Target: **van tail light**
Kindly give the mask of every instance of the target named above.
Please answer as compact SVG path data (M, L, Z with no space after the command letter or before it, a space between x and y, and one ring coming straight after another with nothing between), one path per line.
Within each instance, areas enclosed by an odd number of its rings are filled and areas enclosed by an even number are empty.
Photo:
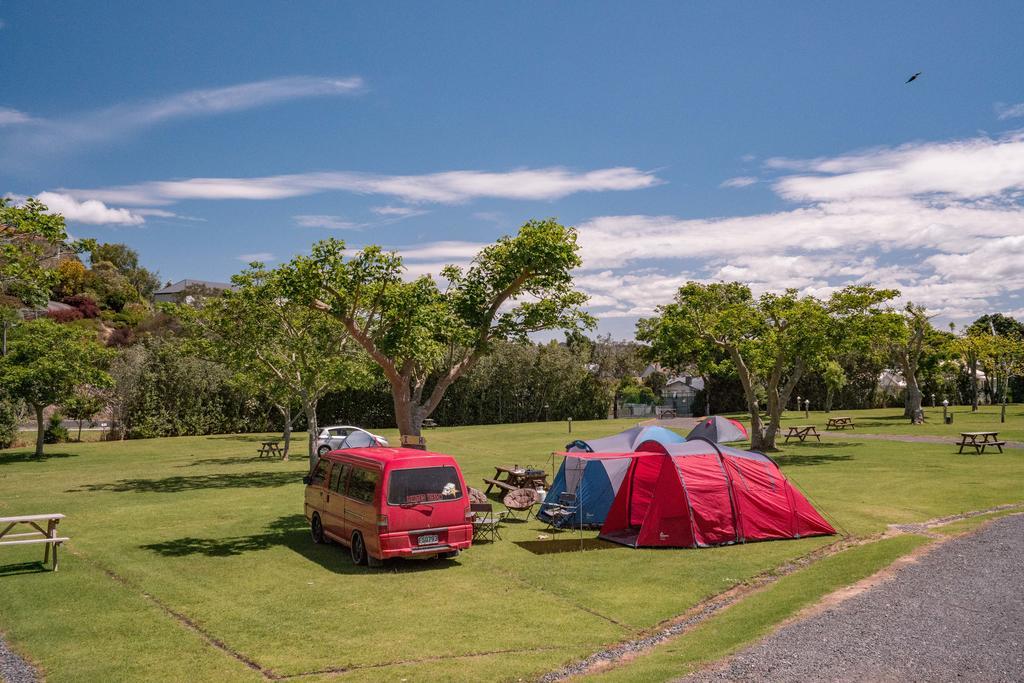
M387 532L389 525L389 520L387 514L379 514L377 518L377 526L379 532Z
M474 514L471 507L467 506L464 511L465 517L466 522L472 522L474 518Z

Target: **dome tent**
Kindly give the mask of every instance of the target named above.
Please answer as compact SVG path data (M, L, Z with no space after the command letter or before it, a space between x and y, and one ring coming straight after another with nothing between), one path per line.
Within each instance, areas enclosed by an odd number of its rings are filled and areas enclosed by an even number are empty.
M600 538L632 547L702 547L765 540L835 534L835 530L786 479L774 461L762 454L731 448L703 440L694 440L661 447L645 443L654 453L633 456L600 532Z
M699 438L718 443L737 441L744 441L748 439L748 433L745 427L738 421L717 415L704 418L687 434L687 440Z
M562 494L569 493L576 496L577 508L575 515L562 517L557 524L561 527L598 527L603 524L628 467L632 456L636 451L685 441L684 437L662 427L653 426L643 427L638 426L612 436L587 441L577 440L567 445L563 461L554 479L537 516L541 521L548 522L552 519L544 507L557 504Z

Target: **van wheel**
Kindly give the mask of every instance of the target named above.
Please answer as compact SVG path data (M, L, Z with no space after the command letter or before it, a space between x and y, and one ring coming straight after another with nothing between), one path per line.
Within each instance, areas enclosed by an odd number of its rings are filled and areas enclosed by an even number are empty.
M317 451L317 454L321 457L323 457L326 453L330 452L331 448L329 446L323 445L325 446L321 446Z
M311 533L314 543L319 544L323 544L325 541L322 522L318 513L314 513L311 522Z
M362 535L358 532L353 534L350 550L352 562L356 565L363 565L367 564L367 554Z

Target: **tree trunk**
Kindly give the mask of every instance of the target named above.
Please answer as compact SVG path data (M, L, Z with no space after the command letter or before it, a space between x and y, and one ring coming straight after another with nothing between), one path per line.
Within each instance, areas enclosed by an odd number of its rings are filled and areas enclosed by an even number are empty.
M282 415L284 422L284 427L282 437L284 444L282 461L289 461L289 453L292 429L292 425L291 406L274 405Z
M977 412L979 408L977 381L977 358L971 357L969 363L969 368L971 385L972 403L972 412Z
M77 440L80 444L81 440L81 436L83 420L79 419L81 420L78 420L78 431Z
M37 433L35 455L38 459L43 457L44 439L45 433L43 411L45 406L38 404L32 404L36 414L37 428Z
M832 405L834 396L834 392L831 388L827 390L824 409L827 414L831 412Z
M302 398L303 408L307 421L308 437L308 449L311 472L316 465L319 457L316 451L316 442L318 435L318 428L316 410L318 401L309 399L308 395L303 394Z
M922 407L922 395L914 373L908 373L905 378L907 385L907 411L913 424L923 424L924 420L924 415Z
M403 386L396 387L392 386L392 392L396 421L401 436L421 436L422 423L424 418L422 407L415 404Z

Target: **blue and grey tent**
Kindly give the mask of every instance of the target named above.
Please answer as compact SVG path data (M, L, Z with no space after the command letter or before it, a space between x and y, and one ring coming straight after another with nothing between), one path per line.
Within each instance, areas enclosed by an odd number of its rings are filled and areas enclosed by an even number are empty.
M650 426L633 428L612 436L586 441L578 440L566 445L567 452L537 516L541 521L550 522L555 518L550 512L566 492L576 497L572 514L558 516L556 527L589 527L602 525L630 465L631 457L647 442L656 442L663 445L685 442L685 438L663 427Z

